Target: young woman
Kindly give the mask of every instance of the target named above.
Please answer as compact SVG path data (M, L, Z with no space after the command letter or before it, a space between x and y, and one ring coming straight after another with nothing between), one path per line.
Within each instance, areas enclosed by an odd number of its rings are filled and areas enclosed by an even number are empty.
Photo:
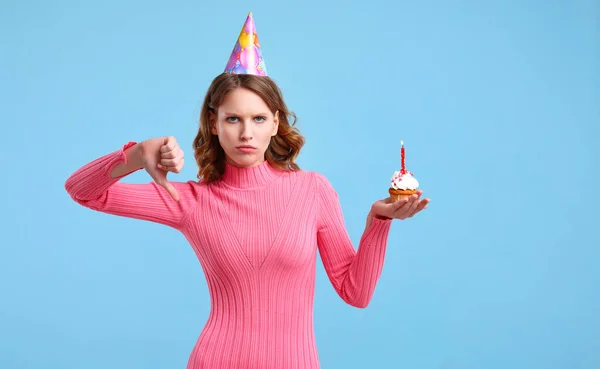
M287 108L280 90L273 80L263 75L223 73L214 79L205 97L200 119L200 128L193 144L195 158L199 168L198 181L172 182L167 180L167 172L180 173L184 163L183 151L174 137L152 138L139 143L132 142L81 167L65 183L66 190L77 203L97 211L164 224L182 232L193 248L204 271L210 292L211 308L209 317L189 358L188 368L258 368L320 368L313 328L313 305L317 249L331 284L342 299L352 306L363 308L369 304L383 268L387 239L392 219L407 219L425 208L429 200L421 199L422 191L410 198L392 204L388 199L376 201L367 216L366 227L356 251L347 232L337 194L327 179L321 174L300 170L295 162L304 141L292 121L295 117ZM142 184L123 183L120 179L143 168L154 181Z

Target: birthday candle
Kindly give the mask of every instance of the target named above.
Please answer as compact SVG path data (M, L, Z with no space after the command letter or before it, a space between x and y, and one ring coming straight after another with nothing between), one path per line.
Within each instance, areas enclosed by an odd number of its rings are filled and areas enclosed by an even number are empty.
M404 145L402 139L401 141L401 173L404 174L406 173L405 158L405 150Z

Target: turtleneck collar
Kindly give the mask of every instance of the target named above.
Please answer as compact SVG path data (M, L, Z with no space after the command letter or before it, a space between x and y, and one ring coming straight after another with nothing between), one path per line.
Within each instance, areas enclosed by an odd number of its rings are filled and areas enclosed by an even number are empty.
M247 168L237 167L225 161L225 170L221 179L224 183L231 187L245 189L264 187L271 183L282 175L282 171L270 165L266 159L264 162L253 167Z

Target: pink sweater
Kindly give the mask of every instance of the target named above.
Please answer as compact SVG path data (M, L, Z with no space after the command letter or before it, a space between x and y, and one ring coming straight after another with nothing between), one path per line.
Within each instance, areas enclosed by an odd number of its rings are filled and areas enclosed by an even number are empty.
M209 317L189 357L187 369L316 369L320 367L313 328L313 309L317 249L333 288L347 304L363 308L369 304L383 268L386 246L391 220L375 219L362 236L356 252L347 232L337 194L325 177L317 173L304 171L288 172L279 171L266 162L253 168L238 168L228 165L222 180L208 184L194 181L172 182L180 194L180 202L174 201L163 188L152 182L144 184L129 184L109 177L112 168L126 160L124 149L135 143L131 142L114 152L92 161L75 172L66 182L65 187L72 198L81 205L102 212L160 223L177 229L186 237L196 254L205 274L210 294L211 307Z

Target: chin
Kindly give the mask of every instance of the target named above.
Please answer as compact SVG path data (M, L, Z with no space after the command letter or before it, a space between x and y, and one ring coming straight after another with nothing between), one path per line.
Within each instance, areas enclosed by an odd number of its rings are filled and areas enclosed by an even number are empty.
M250 167L258 165L263 162L260 159L253 155L251 156L236 156L231 158L233 162L234 165L241 167Z

